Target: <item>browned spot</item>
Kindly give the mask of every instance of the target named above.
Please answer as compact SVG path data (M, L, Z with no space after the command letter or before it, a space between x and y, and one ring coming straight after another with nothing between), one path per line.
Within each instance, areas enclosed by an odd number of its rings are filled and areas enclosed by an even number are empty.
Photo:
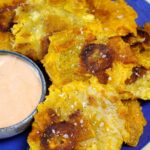
M104 71L109 68L112 67L112 63L113 59L111 52L111 51L106 45L100 44L90 44L86 46L85 46L82 52L81 53L81 59L86 68L88 72L93 73L99 72L100 71Z
M6 11L12 11L16 8L18 7L14 5L15 6L6 6L2 8L0 8L0 13L2 13Z
M44 131L41 135L41 145L42 149L47 150L47 149L60 150L74 150L74 149L76 145L77 139L77 135L78 135L80 131L79 129L79 125L74 124L74 120L75 121L77 122L77 118L80 116L80 112L78 111L77 111L69 116L69 121L60 121L55 111L51 109L50 108L48 112L51 122L52 123L48 124L48 125Z
M38 122L39 120L38 124L35 125L39 127L37 128L36 129L33 125L32 132L30 134L30 139L33 141L37 141L43 134L43 130L48 126L46 125L51 126L51 125L56 123L59 122L59 117L53 109L47 109L45 110L41 113L36 115L35 119L36 118L38 118Z
M88 97L89 105L96 107L98 106L98 104L94 97L95 96L90 96Z
M47 127L45 131L41 137L41 146L44 147L45 150L51 149L56 150L73 150L75 148L76 142L76 130L74 125L68 122L64 121L62 122L60 122Z
M93 133L90 129L90 125L89 124L83 117L80 111L78 110L73 113L70 115L69 116L67 121L63 121L57 116L56 112L50 109L49 111L50 121L46 127L43 132L40 132L40 141L41 149L44 150L52 149L55 150L74 150L78 144L78 142L80 142L88 139L93 137Z
M41 45L42 55L43 57L46 53L47 55L49 45L50 43L48 36L46 36L42 39L41 40Z
M105 84L107 84L108 80L109 77L107 73L103 72L98 73L94 74L96 75L100 83Z
M130 33L127 35L122 37L123 40L131 45L133 43L132 38L134 41L133 37L135 36L131 33Z
M103 83L107 83L107 81L106 77L105 70L112 67L113 59L113 51L105 45L103 44L90 44L86 46L85 46L82 51L80 55L81 59L81 66L85 69L83 70L87 71L87 72L97 76L98 77L100 82ZM106 80L106 81L103 81L103 79Z
M134 63L138 62L137 61L137 57L136 59L135 55L131 49L129 44L124 42L121 38L122 37L116 37L118 36L109 38L108 43L108 47L109 47L114 50L114 54L115 60L120 61L125 64Z
M143 77L143 76L146 72L146 68L142 67L144 66L140 66L138 67L134 67L132 70L132 74L129 79L128 78L125 82L126 84L130 84L134 83L137 79Z
M77 111L70 115L69 118L69 122L73 124L76 128L77 134L76 133L76 138L77 142L79 142L87 140L94 137L93 133L93 129L92 131L91 126L87 120L85 120L85 119L82 115L81 111L77 110Z
M141 42L146 43L150 42L150 35L146 32L143 30L137 30L137 33L140 38L141 38Z
M143 51L144 53L145 49L142 43L138 42L136 42L136 43L130 46L133 51L134 49L139 51L138 52L142 53Z
M9 11L4 11L0 13L0 31L4 31L3 32L10 30L10 29L13 24L13 19L15 15L15 12L13 11L7 10Z
M69 116L70 121L71 120L75 120L81 116L81 114L80 110L78 110L76 111Z
M138 29L137 32L137 36L135 36L132 34L128 34L127 36L123 37L123 40L128 43L132 46L137 44L138 43L147 44L145 45L150 45L150 37L149 33L141 29Z
M24 2L26 0L14 0L10 2L5 4L4 2L4 4L2 3L0 7L0 30L2 31L6 31L10 30L10 29L14 23L13 20L15 16L15 10L18 6L22 6L25 5Z
M0 8L0 13L4 11L13 10L19 6L24 5L25 0L13 0L13 1L7 4L7 3L2 5Z
M37 55L36 57L35 53L33 49L29 49L26 54L26 52L25 51L25 55L31 59L36 60L37 59ZM18 51L19 53L19 48Z
M52 123L54 123L58 122L59 118L59 117L53 109L48 109L47 111L50 119Z
M87 43L89 43L97 39L96 38L91 32L90 35L89 33L85 41Z
M70 39L70 40L58 45L55 47L58 52L63 51L65 51L70 48L75 44L75 41L72 39Z

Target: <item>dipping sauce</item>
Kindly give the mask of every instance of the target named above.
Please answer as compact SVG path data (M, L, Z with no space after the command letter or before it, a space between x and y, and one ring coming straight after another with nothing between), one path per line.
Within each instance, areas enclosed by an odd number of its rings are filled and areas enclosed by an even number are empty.
M42 92L42 85L40 77L37 71L29 64L27 62L12 55L0 55L0 128L8 127L12 125L16 124L28 117L34 110L38 104L40 100Z

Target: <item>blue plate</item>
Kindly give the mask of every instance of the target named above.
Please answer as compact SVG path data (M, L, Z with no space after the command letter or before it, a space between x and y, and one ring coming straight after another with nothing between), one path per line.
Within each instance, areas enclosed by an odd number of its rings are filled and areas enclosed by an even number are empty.
M9 139L4 140L0 140L0 150L28 150L27 137L28 134L31 129L30 128L23 133L19 135ZM144 132L140 139L138 146L136 148L132 148L125 145L123 146L122 150L141 150L149 141L150 143L150 101L146 102L142 102L143 112L145 117L147 121L147 126L144 128ZM150 4L143 0L126 0L128 3L130 5L137 11L138 15L137 23L141 26L146 22L150 22Z

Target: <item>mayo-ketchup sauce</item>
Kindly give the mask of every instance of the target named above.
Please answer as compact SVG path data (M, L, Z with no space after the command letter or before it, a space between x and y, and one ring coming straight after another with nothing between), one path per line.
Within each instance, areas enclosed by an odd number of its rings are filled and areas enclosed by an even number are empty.
M23 120L31 114L38 104L42 93L42 84L39 76L36 70L29 64L23 60L20 59L12 55L0 55L0 128L8 127L12 125L16 124Z

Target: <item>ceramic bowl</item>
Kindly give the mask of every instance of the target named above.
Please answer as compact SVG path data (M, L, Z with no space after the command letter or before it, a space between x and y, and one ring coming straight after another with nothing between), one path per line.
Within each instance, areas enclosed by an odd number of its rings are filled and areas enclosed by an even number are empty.
M38 107L36 107L29 116L20 122L11 126L3 128L0 128L0 139L3 139L14 136L22 132L30 125L34 115L36 112L36 108ZM38 74L41 80L42 88L42 92L41 96L39 100L39 103L43 101L45 97L46 91L46 84L44 76L41 70L40 69L32 60L25 56L21 54L14 52L4 50L0 50L0 55L11 55L16 57L24 61L30 65Z

